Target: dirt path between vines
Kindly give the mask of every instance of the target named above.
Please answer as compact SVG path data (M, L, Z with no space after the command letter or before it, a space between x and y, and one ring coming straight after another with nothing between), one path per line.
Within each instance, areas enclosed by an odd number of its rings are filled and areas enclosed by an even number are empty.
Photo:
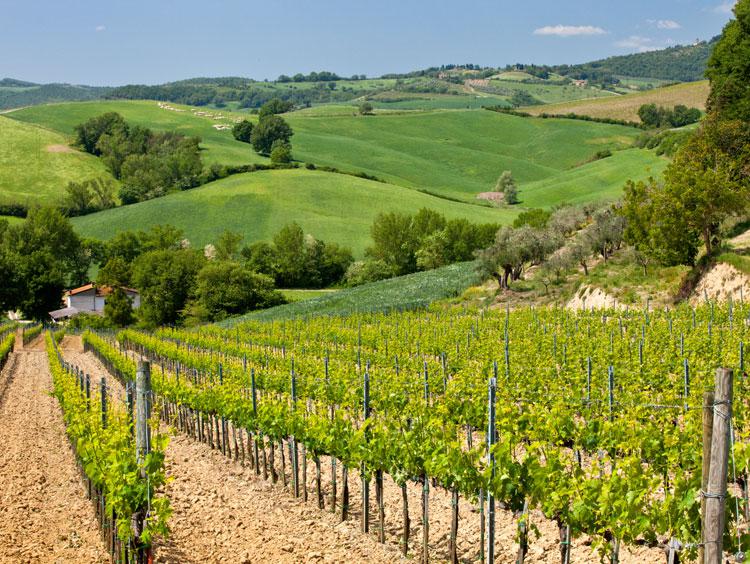
M251 470L231 461L209 447L177 432L171 435L166 454L166 471L171 480L166 491L174 512L169 522L171 533L169 540L155 547L155 562L174 564L198 562L275 562L394 562L400 559L397 546L382 545L358 533L358 523L352 519L342 524L332 515L320 512L315 506L294 501L288 493L257 477ZM66 336L60 346L64 357L87 373L96 381L105 375L109 389L116 394L122 394L122 385L107 373L102 364L90 353L84 353L78 337Z
M86 498L84 487L66 436L62 414L57 400L50 396L52 385L42 336L24 348L19 343L0 376L0 514L0 563L73 562L108 562L108 555L100 538L94 510Z

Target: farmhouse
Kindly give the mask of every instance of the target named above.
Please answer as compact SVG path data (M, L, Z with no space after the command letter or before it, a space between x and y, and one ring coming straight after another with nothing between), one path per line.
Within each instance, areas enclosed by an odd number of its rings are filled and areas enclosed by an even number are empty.
M103 314L106 298L112 293L113 288L106 286L97 286L92 283L65 292L63 297L66 307L50 312L50 315L55 321L72 317L80 313L90 313ZM136 290L128 288L122 288L130 300L133 308L136 309L140 306L140 295Z

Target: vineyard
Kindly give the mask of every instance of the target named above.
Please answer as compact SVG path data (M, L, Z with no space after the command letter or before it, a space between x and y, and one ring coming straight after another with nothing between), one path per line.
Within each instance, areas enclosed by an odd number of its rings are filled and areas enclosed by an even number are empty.
M726 501L723 547L727 554L740 555L750 541L747 530L750 455L744 351L750 308L741 304L659 312L573 313L562 310L412 312L273 322L248 322L231 329L204 327L195 331L162 329L150 334L129 329L114 335L83 334L83 344L128 390L149 359L156 412L180 434L202 442L274 483L281 482L296 497L311 501L344 521L357 517L362 532L426 560L495 561L501 553L494 522L503 515L517 522L516 538L502 539L504 552L511 541L516 561L534 560L539 514L556 527L559 538L556 561L628 561L620 553L634 551L649 561L670 560L693 560L713 543L701 521L701 504ZM82 424L90 436L127 461L119 470L137 477L139 466L129 437L127 411L111 412L106 430L83 401L87 389L62 360L56 364L55 340L47 336L50 363L70 434ZM730 421L729 488L717 494L703 481L705 414ZM169 503L154 490L126 495L115 490L103 497L132 505L104 505L106 515L137 513L138 500L153 495L147 521L154 533L165 534ZM718 367L734 369L733 401L713 401L714 377ZM164 440L158 440L150 471L152 488L161 488ZM431 512L447 499L450 515L447 531L443 520L431 531ZM98 489L129 480L87 472ZM125 522L113 521L125 542L135 534ZM393 487L401 491L401 511L393 511ZM85 467L90 468L79 438L72 434ZM407 491L419 488L418 508Z

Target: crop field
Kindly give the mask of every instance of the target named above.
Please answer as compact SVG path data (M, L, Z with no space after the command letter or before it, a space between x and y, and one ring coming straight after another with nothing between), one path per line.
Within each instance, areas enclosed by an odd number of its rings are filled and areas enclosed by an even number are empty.
M354 116L342 106L325 106L326 110L314 109L285 115L295 132L292 142L294 158L299 161L336 167L346 171L364 171L390 183L473 202L477 193L491 190L502 170L510 170L521 185L559 175L590 158L598 151L606 149L616 150L629 147L640 131L629 127L568 120L532 120L485 111L464 110L419 112L389 112L372 116ZM204 159L207 163L241 164L265 161L247 145L234 140L229 131L218 131L212 126L217 123L230 123L244 115L224 111L222 119L199 115L187 108L182 113L163 109L154 102L108 101L43 106L24 109L8 114L13 118L38 124L71 135L74 125L107 111L118 111L128 120L157 129L175 130L188 135L198 135L203 139ZM342 112L332 116L329 111Z
M666 158L656 156L653 152L637 150L617 151L610 157L592 162L572 169L563 174L522 185L519 191L520 205L527 207L551 207L560 203L579 204L590 202L617 200L622 194L622 189L626 181L644 179L650 176L659 177L669 162Z
M436 194L472 201L478 193L493 189L498 176L503 170L511 170L520 184L555 176L586 160L598 151L606 149L616 150L628 147L640 132L634 128L568 120L532 120L485 111L460 111L456 110L353 117L343 116L327 119L289 115L288 120L296 133L293 139L293 156L300 161L338 167L343 170L362 170L394 184L428 190Z
M571 84L565 85L561 85L541 83L530 83L516 82L506 79L490 80L490 86L485 89L489 94L496 89L499 91L508 91L507 98L512 97L512 91L518 91L528 93L538 100L546 104L575 101L583 99L600 98L606 98L617 95L611 92L597 88L591 87L578 87Z
M320 293L316 296L248 314L221 322L222 326L231 327L248 320L271 321L319 316L344 315L354 312L376 312L399 311L423 308L436 301L457 296L469 287L480 282L474 261L454 264L428 271L416 273L325 293ZM311 292L307 290L296 290L293 292Z
M247 461L257 476L288 487L289 494L333 511L343 521L359 516L364 543L372 539L410 554L441 561L511 560L519 552L532 560L569 551L570 561L658 562L664 559L662 548L672 539L680 540L680 561L694 560L702 533L700 506L703 413L705 401L713 401L714 421L732 421L731 461L726 520L727 531L739 530L741 544L747 544L740 477L747 473L749 433L745 401L707 400L703 392L713 389L717 366L743 373L748 305L706 306L663 311L570 312L558 309L524 310L515 312L466 310L371 313L267 322L248 320L229 328L207 326L196 330L160 329L153 333L125 329L113 338L84 333L86 348L125 382L134 380L137 359L146 358L162 368L151 374L159 415L173 425L177 434L210 446L230 459ZM746 378L728 380L737 399L748 393ZM737 551L737 536L725 536L727 552Z
M111 177L101 162L93 156L70 149L64 135L32 124L25 124L0 115L0 203L10 202L30 205L45 202L59 202L64 194L64 189L69 181L78 181L100 177Z
M672 107L678 104L705 109L705 104L709 91L708 80L674 85L636 93L591 100L527 107L522 110L537 116L542 113L555 114L565 114L572 113L594 117L618 119L636 122L640 121L637 113L641 105L653 103L667 107Z
M443 94L387 92L368 97L368 101L377 109L410 110L427 110L450 109L458 110L467 109L480 109L486 106L505 106L510 107L507 97L488 94L480 92L461 94Z
M215 240L226 229L242 233L247 241L268 240L286 224L297 221L305 231L324 241L334 241L351 248L360 257L370 240L370 226L377 213L384 211L414 212L423 207L431 208L451 218L465 218L477 223L508 223L517 215L515 211L450 201L400 187L339 174L296 169L292 170L264 171L233 176L195 189L132 205L71 219L77 231L86 236L107 239L120 230L143 229L167 222L184 230L188 239L195 245L204 245Z

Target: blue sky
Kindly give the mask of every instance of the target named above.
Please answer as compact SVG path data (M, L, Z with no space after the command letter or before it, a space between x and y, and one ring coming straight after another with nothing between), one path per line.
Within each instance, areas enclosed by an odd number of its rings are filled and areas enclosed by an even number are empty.
M342 75L402 72L447 63L473 63L496 66L517 62L576 63L608 56L688 43L717 35L731 16L732 0L530 0L511 2L504 0L268 0L260 3L254 0L146 0L0 0L0 77L12 77L38 82L64 82L99 85L135 83L156 83L198 76L242 76L274 79L279 75L328 69Z

